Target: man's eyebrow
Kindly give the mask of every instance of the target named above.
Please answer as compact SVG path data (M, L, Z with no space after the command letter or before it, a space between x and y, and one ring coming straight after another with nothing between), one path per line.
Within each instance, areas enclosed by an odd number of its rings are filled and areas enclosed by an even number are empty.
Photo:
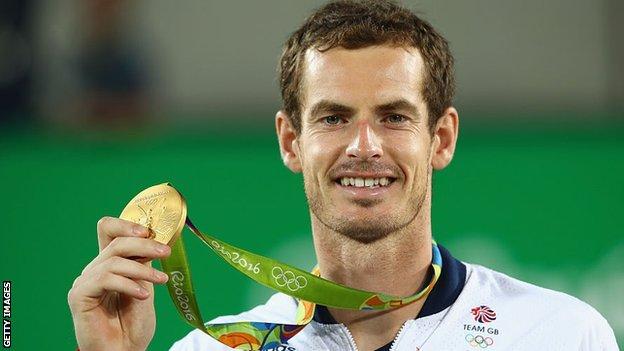
M388 112L405 111L414 117L419 117L419 112L417 106L405 99L399 99L375 107L375 111L379 114L387 113Z
M346 105L330 100L322 100L312 105L310 116L314 117L326 113L333 113L351 115L355 113L355 109ZM413 117L419 117L419 112L417 107L406 99L399 99L376 106L374 111L378 114L382 114L390 112L405 111Z
M331 100L322 100L312 105L310 116L317 116L323 113L335 113L348 114L352 114L356 111L350 107Z

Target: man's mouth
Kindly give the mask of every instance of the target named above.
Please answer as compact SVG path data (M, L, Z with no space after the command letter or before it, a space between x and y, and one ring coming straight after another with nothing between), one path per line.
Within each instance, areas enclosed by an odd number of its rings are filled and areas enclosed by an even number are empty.
M394 182L395 178L389 177L375 177L377 178L369 177L342 177L337 179L336 178L336 183L346 187L365 188L373 188L386 187Z

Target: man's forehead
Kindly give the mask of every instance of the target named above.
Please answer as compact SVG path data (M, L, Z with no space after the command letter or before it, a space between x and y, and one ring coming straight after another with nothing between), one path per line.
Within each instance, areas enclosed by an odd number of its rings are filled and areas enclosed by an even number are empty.
M347 69L353 69L358 67L362 70L370 70L371 68L384 69L384 73L393 73L387 70L409 71L413 75L421 75L424 64L422 57L418 49L413 47L382 45L375 45L356 49L346 49L342 47L337 47L324 51L314 48L306 49L304 63L304 74L316 74L320 72L330 70L334 72Z
M308 49L305 55L303 74L302 96L304 104L311 100L335 98L339 96L352 95L370 98L374 94L380 99L387 100L388 96L412 95L420 97L420 89L424 74L424 63L418 49L410 47L383 46L373 46L357 49L347 49L340 47L321 52L315 49Z

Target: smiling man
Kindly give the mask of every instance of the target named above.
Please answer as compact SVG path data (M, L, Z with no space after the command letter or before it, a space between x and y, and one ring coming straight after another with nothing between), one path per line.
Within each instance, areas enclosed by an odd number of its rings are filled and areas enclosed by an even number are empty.
M483 347L495 350L618 350L612 329L594 308L568 295L528 284L481 266L462 262L433 240L431 223L432 171L444 169L453 159L459 128L458 111L451 105L454 91L453 60L446 40L424 21L410 11L388 1L338 1L320 8L287 40L280 62L280 83L284 107L276 114L276 128L283 162L291 171L302 174L311 217L313 238L321 277L349 287L394 296L409 296L424 290L422 297L401 307L382 311L347 310L317 306L312 322L291 334L282 333L282 345L265 346L262 350L398 350L464 350ZM106 218L99 227L101 253L77 280L69 298L79 343L83 351L113 344L124 350L145 349L154 333L152 283L163 283L166 278L127 257L166 258L170 249L152 244L144 231L122 220ZM239 315L219 317L210 323L230 323L249 321L294 324L299 301L278 292L267 303ZM248 349L250 343L243 332L215 340L197 329L173 345L172 350L213 350ZM120 281L101 279L103 271L141 281L146 292ZM116 303L104 297L113 290L127 299ZM440 262L441 271L431 268Z

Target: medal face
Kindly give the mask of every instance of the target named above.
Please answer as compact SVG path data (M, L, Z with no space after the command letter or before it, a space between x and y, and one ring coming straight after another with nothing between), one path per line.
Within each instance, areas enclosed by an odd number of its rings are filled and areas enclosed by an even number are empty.
M181 233L185 223L187 210L185 201L181 194L168 183L164 183L147 188L142 191L133 198L125 207L119 217L126 220L142 225L150 229L151 237L158 242L169 245L174 243Z

